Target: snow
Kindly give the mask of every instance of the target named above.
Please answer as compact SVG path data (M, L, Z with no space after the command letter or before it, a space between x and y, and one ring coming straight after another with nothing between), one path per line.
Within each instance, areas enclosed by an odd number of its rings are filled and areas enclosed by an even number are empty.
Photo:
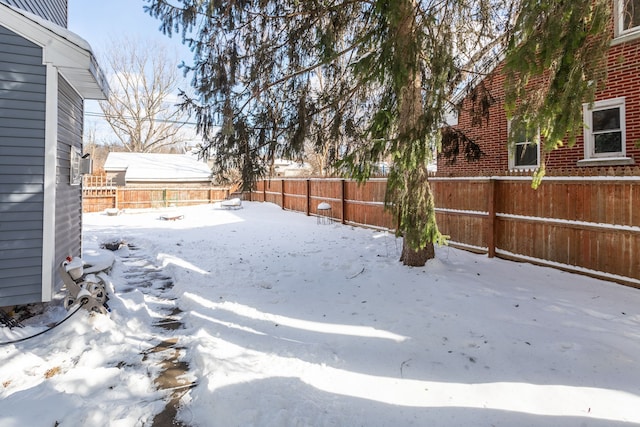
M472 216L488 216L489 212L488 211L466 210L459 209L441 208L435 208L436 213L437 212L448 213L460 214Z
M110 152L105 163L104 167L107 172L126 170L125 176L127 181L208 181L211 175L211 171L209 167L206 163L200 161L191 155L185 154L147 153L119 152Z
M0 424L4 427L43 426L128 426L171 425L155 420L179 390L178 422L191 426L640 426L640 370L636 367L640 346L640 290L553 269L487 257L447 247L437 248L437 257L422 268L407 268L397 261L402 243L389 233L337 224L321 225L313 218L266 203L243 202L244 209L229 211L207 205L181 208L183 220L160 221L161 210L119 215L85 214L84 241L86 255L100 260L100 243L124 240L129 244L115 252L109 317L80 311L54 330L20 343L0 346ZM25 328L0 328L0 343L37 333L66 315L59 297L42 314L24 321ZM157 378L170 355L187 367L175 386L159 388ZM162 320L173 319L181 325L177 330L155 326Z

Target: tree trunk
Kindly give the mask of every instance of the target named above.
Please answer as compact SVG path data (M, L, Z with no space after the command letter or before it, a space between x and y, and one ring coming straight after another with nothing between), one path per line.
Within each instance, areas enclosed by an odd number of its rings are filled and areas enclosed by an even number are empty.
M423 233L423 224L430 222L428 217L431 213L434 216L433 221L435 221L435 208L431 191L430 186L427 180L427 174L426 169L422 169L405 174L405 184L408 194L408 202L411 207L408 214L405 210L405 215L412 219L406 225L401 227L401 231L403 238L403 245L400 260L404 265L416 267L424 266L429 259L435 258L435 252L434 245L431 241L427 241L426 245L421 249L415 249L417 242L424 242L425 237L420 235Z
M399 9L402 17L399 21L399 26L397 30L397 60L404 64L407 75L407 79L399 94L399 112L398 131L400 138L404 140L402 149L409 153L421 153L425 151L421 148L415 149L417 144L425 144L424 139L414 137L421 133L424 108L422 94L422 87L419 52L415 45L416 36L415 9L415 0L402 0ZM403 236L403 248L400 260L407 266L424 266L427 260L435 257L434 244L429 240L422 249L414 249L423 245L426 237L421 235L424 231L424 224L435 220L434 207L430 187L427 181L426 158L417 158L412 166L401 172L405 197L403 197L403 220L400 224L400 230Z
M400 260L404 265L416 267L424 266L429 259L433 259L435 256L435 252L433 243L428 243L423 249L415 250L411 248L408 244L404 239L402 252Z

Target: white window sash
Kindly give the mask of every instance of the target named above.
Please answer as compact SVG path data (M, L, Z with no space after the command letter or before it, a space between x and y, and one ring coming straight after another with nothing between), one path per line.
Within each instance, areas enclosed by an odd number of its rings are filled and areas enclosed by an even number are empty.
M535 144L536 154L536 165L517 165L517 145L529 145L533 143L533 141L517 141L511 146L509 146L509 151L508 155L509 163L509 169L532 169L540 167L540 143ZM511 132L511 119L508 122L508 136ZM536 137L539 142L540 140L539 129Z
M625 98L621 97L595 102L591 108L588 104L583 104L583 119L585 124L584 133L584 153L585 159L594 159L616 157L625 157L626 151ZM599 131L593 131L593 112L601 110L611 109L612 108L618 108L620 116L620 128L616 129L610 129ZM595 135L619 132L621 135L621 150L615 152L595 153Z

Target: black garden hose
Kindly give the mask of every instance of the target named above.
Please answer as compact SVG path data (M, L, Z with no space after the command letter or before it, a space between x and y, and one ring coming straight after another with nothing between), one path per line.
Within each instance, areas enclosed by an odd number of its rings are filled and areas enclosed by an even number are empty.
M22 342L41 335L52 330L63 323L77 313L88 301L81 301L76 310L56 324L51 327L31 336L30 336L15 340L6 342L0 342L0 346L8 345L17 343Z

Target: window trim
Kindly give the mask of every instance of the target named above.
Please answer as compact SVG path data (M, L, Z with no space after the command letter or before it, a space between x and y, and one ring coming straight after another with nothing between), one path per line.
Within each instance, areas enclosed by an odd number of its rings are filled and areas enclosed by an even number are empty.
M530 141L514 142L513 144L509 144L508 153L508 159L509 163L508 165L510 170L534 170L540 168L540 147L541 143L540 136L540 132L538 128L536 137L533 139L536 140L536 138L538 142L534 144L535 141ZM526 143L529 145L533 144L536 146L536 154L537 160L535 165L516 165L516 160L515 158L517 150L516 151L516 146L525 144ZM507 125L507 135L509 136L511 133L511 128L512 120L508 120Z
M82 181L82 177L80 169L81 156L81 152L79 148L75 146L71 146L70 159L70 185L75 186L80 185Z
M624 43L625 42L636 38L640 38L640 24L633 27L629 29L624 30L624 20L623 16L624 12L624 1L632 1L634 0L614 0L614 37L612 44Z
M583 115L584 127L583 131L584 149L584 160L601 160L622 159L626 159L626 120L625 97L618 97L594 102L593 105L587 103L583 105ZM605 153L595 153L595 138L592 132L593 122L593 111L606 110L606 109L619 108L620 116L621 151Z

